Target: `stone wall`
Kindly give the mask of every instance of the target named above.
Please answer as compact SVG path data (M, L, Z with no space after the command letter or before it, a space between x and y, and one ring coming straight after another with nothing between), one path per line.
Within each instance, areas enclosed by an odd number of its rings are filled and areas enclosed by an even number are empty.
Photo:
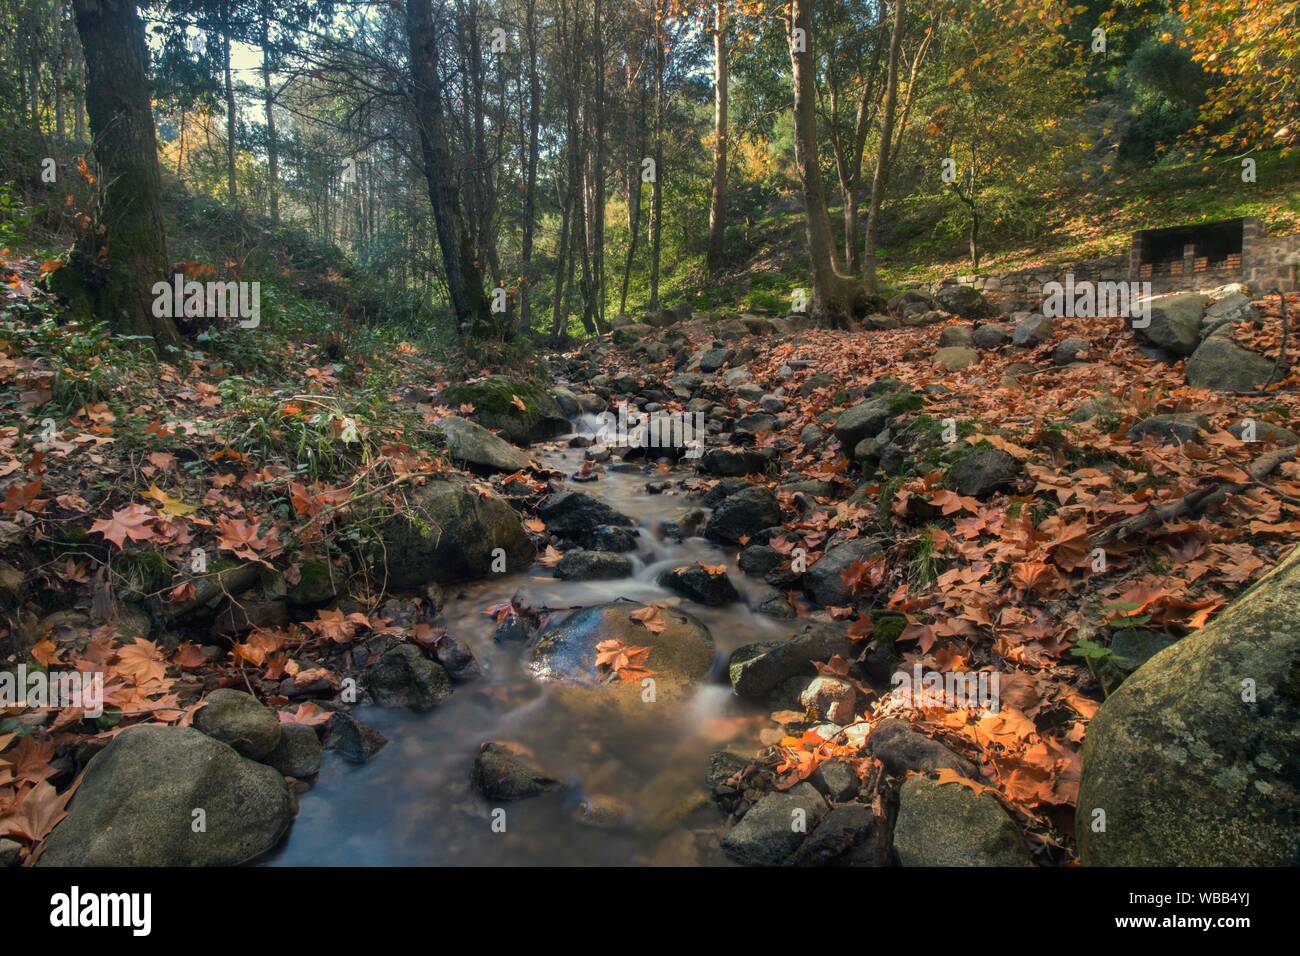
M1190 265L1186 275L1161 276L1152 280L1152 291L1157 294L1175 291L1212 289L1232 282L1248 282L1257 295L1276 289L1295 291L1300 289L1297 274L1300 270L1300 235L1268 236L1265 224L1254 216L1243 219L1241 269L1194 272ZM1065 283L1065 276L1072 273L1076 282L1139 282L1140 243L1136 236L1130 252L1096 259L1038 266L1009 272L968 274L942 280L938 285L966 284L999 298L1022 299L1031 309L1042 301L1044 284L1051 282Z
M1285 291L1295 291L1300 288L1297 282L1297 274L1300 270L1300 235L1271 237L1262 235L1246 242L1243 256L1246 275L1244 277L1256 291L1262 293L1274 289Z
M1127 281L1129 276L1129 254L1120 254L1102 258L1039 266L1007 272L957 276L955 283L972 286L980 291L1003 297L1023 299L1030 306L1039 304L1043 297L1043 287L1046 283L1057 282L1064 284L1066 275L1073 274L1075 282Z

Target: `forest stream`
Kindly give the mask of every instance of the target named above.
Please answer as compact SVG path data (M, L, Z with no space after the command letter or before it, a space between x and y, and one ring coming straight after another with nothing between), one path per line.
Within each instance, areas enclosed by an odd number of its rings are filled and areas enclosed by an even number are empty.
M682 496L648 494L642 464L614 464L595 483L566 482L565 488L585 491L637 522L639 536L630 579L562 582L538 564L525 573L449 588L443 615L483 665L484 676L428 714L364 705L354 713L391 739L369 764L354 766L327 750L316 786L300 797L300 810L286 841L265 861L272 865L481 865L566 863L576 865L679 865L728 863L716 844L725 828L703 782L708 755L735 742L738 752L750 752L765 711L733 695L723 672L728 654L739 645L789 636L797 624L754 613L745 602L712 609L684 600L656 582L665 569L697 562L734 566L734 549L724 550L697 536L679 542L663 538L658 523L677 517L688 504ZM680 607L707 625L717 647L714 674L682 705L646 708L647 714L584 711L528 673L529 642L494 640L495 620L483 610L512 598L524 606L550 610L549 623L581 608L623 598ZM505 804L484 799L470 787L471 769L483 741L507 741L525 745L539 764L564 784L539 798ZM564 448L540 452L539 463L570 475L581 465L583 450ZM745 600L760 587L754 579L729 570L730 579ZM505 806L505 832L493 827L493 810Z

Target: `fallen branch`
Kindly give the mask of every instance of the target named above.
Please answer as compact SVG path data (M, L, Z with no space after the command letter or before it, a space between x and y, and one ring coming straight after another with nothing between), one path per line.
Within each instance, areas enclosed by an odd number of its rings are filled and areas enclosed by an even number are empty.
M1158 505L1103 529L1093 536L1094 543L1101 545L1125 540L1152 527L1183 517L1196 515L1211 504L1219 502L1234 494L1238 494L1256 484L1261 484L1281 463L1294 459L1300 448L1292 446L1272 451L1260 456L1249 468L1247 481L1240 482L1220 482L1197 489L1175 500Z

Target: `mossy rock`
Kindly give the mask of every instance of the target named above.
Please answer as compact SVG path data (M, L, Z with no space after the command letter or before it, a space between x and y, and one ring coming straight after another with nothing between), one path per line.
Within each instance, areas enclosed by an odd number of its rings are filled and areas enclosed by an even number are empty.
M442 397L454 410L465 404L474 405L473 417L484 427L498 429L514 444L526 445L554 437L569 430L570 424L545 386L535 382L505 375L492 375L476 382L454 385L445 390ZM513 401L517 397L525 407L521 409Z
M415 492L404 510L390 519L381 528L382 549L376 556L376 566L387 571L388 585L399 590L418 588L432 582L447 584L480 579L494 572L495 551L499 548L505 553L501 573L514 574L527 570L535 557L535 547L513 508L499 497L482 495L462 478L435 481Z
M917 410L923 406L924 400L920 394L908 390L885 395L888 407L892 416L897 416L909 411Z
M172 582L174 570L160 550L137 551L114 554L110 560L110 569L119 577L123 590L122 596L132 599L140 599L163 590Z
M298 606L321 604L333 599L339 592L343 578L341 572L333 568L328 561L321 559L302 561L300 568L299 582L287 588L286 596L291 603Z
M1087 728L1075 830L1082 862L1091 866L1283 866L1300 864L1300 598L1300 548L1205 627L1152 656L1107 699Z

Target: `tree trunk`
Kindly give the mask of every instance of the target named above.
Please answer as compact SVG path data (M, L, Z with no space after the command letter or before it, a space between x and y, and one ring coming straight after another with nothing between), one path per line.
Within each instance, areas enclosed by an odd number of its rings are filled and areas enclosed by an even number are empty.
M895 15L891 35L887 74L887 84L881 138L873 179L866 231L864 254L864 282L869 294L877 294L879 286L876 265L879 236L879 222L891 161L891 150L896 110L900 50L905 16L905 0L895 0Z
M172 320L153 316L153 284L167 279L168 258L161 206L161 184L147 70L144 30L134 3L129 0L74 0L74 12L86 63L86 103L104 195L102 213L107 251L102 274L94 284L97 309L119 333L152 337L160 345L178 345L181 339Z
M66 64L63 51L63 0L55 0L53 15L54 58L53 63L56 133L59 142L64 141L66 130L64 99L64 83L66 71Z
M851 278L841 273L819 165L816 122L815 61L813 47L812 0L790 0L790 54L792 65L794 100L794 131L796 162L802 184L806 209L806 229L813 275L814 312L818 318L833 324L842 324L865 305L864 289Z
M459 330L487 338L496 334L484 289L481 272L465 222L459 191L454 179L443 114L441 79L438 75L437 51L430 0L407 0L405 13L411 63L413 99L424 167L452 307Z
M858 204L859 200L857 188L853 186L843 189L844 201L843 215L844 235L844 255L846 271L851 274L856 270L859 264L858 259L857 246L859 234L859 227Z
M605 261L604 257L605 223L605 116L606 112L605 93L604 14L603 0L595 0L593 11L594 76L595 80L594 95L595 104L594 155L591 189L592 199L588 226L591 238L592 301L594 305L593 318L597 331L605 332Z
M631 109L633 84L636 74L629 56L626 68L626 79L629 96L628 101L626 141L629 152L627 159L627 182L626 199L628 214L629 241L620 293L619 313L625 315L630 276L638 243L641 217L641 197L642 193L641 164L645 144L644 125L640 120L645 111L645 84L643 79L638 86L639 111Z
M278 176L278 145L274 109L274 99L271 82L271 55L269 39L269 14L268 5L264 2L262 8L262 23L261 27L263 91L267 128L268 186L269 212L272 225L279 225Z
M474 224L480 261L487 266L490 281L495 282L501 278L496 245L495 212L496 203L492 164L488 158L486 140L487 107L485 97L485 68L478 26L479 12L477 0L470 0L468 7L467 41L469 57L469 77L472 101L473 184L475 193L474 202L477 220Z
M722 266L725 255L725 204L727 180L728 144L728 50L726 34L727 26L725 0L717 0L715 11L714 37L715 65L714 165L710 209L710 228L706 261L710 271L716 271Z
M179 185L184 186L183 172L184 166L185 135L186 125L186 111L183 105L179 111L178 135L177 158L175 174Z
M552 339L556 344L563 340L567 321L567 310L565 306L565 280L567 274L571 243L572 195L571 190L562 207L562 218L560 235L557 250L557 264L553 295Z
M662 11L659 0L655 0L654 27L655 61L655 105L653 167L654 176L652 187L649 232L651 251L650 299L648 306L652 311L659 308L659 291L662 226L662 144L665 109L665 59Z
M81 50L81 43L77 43L76 65L78 78L77 91L75 98L74 127L74 134L78 143L85 142L86 136L85 99L81 92L85 90L85 68L84 55Z
M230 8L228 4L223 7L224 19L222 26L222 55L224 75L227 118L227 180L228 198L233 205L237 199L236 168L236 148L237 118L231 62L230 15Z
M527 0L525 30L528 51L529 73L528 149L526 163L526 179L523 209L523 234L521 248L520 324L525 331L531 327L530 290L535 224L535 201L539 147L541 91L538 67L537 39L535 22L536 0Z

